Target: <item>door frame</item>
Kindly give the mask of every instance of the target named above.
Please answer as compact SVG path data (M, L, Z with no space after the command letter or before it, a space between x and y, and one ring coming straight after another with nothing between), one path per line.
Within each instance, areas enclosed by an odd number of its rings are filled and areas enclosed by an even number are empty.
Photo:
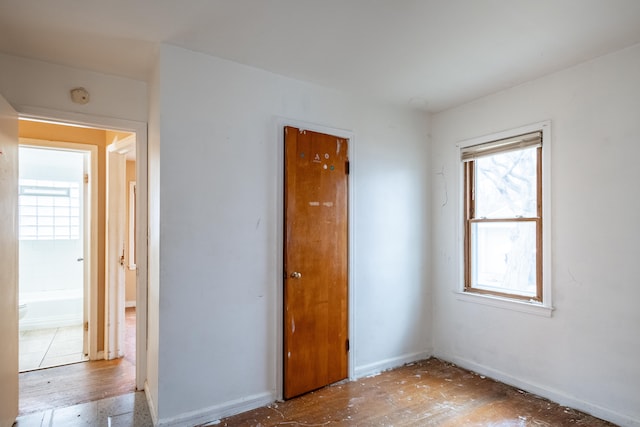
M136 241L140 243L136 245L137 256L136 315L136 390L144 390L147 374L147 323L148 255L148 164L148 144L147 123L143 122L79 113L70 112L22 105L16 109L20 118L53 122L58 124L74 126L82 126L136 133L136 178L137 182L136 203L136 219L138 226L136 230ZM97 325L97 289L94 290L95 300L91 302L95 319L89 319Z
M0 337L5 341L3 350L0 354L0 421L0 426L5 427L13 426L19 411L19 367L18 282L18 189L19 182L18 169L18 114L9 102L0 93L0 156L2 160L0 164L0 201L0 239L0 280L3 284L0 288Z
M83 267L83 322L89 322L90 328L85 332L83 340L83 350L88 349L87 353L90 360L100 359L97 349L97 323L94 318L97 314L97 299L96 294L98 278L98 244L97 239L92 237L98 234L98 147L94 145L53 140L19 137L18 148L22 146L43 149L81 153L85 156L85 174L88 166L89 182L89 187L84 189L83 214L83 257L85 261ZM86 156L90 157L87 165ZM20 279L17 287L20 289ZM86 197L89 193L88 204Z
M106 146L106 203L105 240L105 256L106 260L105 271L106 275L105 282L105 309L104 342L105 360L115 359L123 356L125 321L124 270L121 277L122 283L112 276L118 276L117 270L124 267L125 246L127 242L126 223L126 202L128 194L126 182L126 154L135 150L136 137L131 135ZM117 161L122 169L120 177L113 176L112 156L121 156ZM122 244L122 259L120 259L120 245L112 239L114 230L121 232ZM111 218L111 213L116 213L116 217L123 221L113 228ZM112 206L113 187L116 187L115 194L119 195L120 202ZM117 182L119 178L124 182Z
M283 399L284 377L284 286L283 278L284 268L284 168L285 163L284 152L284 127L290 126L305 130L332 135L343 138L348 139L348 154L350 165L354 163L356 155L355 133L351 131L298 120L281 117L276 117L277 153L277 229L276 264L274 281L277 285L276 294L276 313L274 326L276 333L276 368L276 393L277 399ZM355 323L356 319L355 310L356 295L355 290L355 272L354 263L356 251L354 217L355 219L355 176L353 166L348 176L348 335L350 346L350 350L348 354L348 380L355 380L356 340Z

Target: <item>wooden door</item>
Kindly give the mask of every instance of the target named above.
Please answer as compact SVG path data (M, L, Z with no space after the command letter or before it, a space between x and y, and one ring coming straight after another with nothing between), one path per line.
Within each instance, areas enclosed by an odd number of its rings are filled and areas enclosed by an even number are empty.
M285 196L284 267L284 398L290 398L341 380L347 377L348 347L348 196L348 139L285 126L285 165L284 192Z

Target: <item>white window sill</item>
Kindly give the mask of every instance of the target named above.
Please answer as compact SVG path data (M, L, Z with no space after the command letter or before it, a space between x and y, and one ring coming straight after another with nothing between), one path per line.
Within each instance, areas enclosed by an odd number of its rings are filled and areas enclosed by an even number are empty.
M548 306L535 302L522 301L505 298L489 295L466 292L456 291L456 298L461 301L491 306L499 308L522 312L545 317L551 317L553 311L553 307Z

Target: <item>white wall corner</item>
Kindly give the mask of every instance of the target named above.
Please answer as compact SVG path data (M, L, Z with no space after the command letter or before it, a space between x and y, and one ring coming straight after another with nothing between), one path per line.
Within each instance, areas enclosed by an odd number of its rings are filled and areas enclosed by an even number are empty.
M423 351L421 352L411 353L391 358L386 359L365 365L361 366L356 366L354 370L356 379L378 374L384 371L399 367L403 365L430 358L433 353L430 351Z
M609 409L593 403L580 399L576 397L531 381L521 379L506 373L466 359L450 355L436 354L434 356L440 359L454 364L462 368L466 369L525 391L543 397L561 405L575 409L624 427L640 427L640 420L631 418Z

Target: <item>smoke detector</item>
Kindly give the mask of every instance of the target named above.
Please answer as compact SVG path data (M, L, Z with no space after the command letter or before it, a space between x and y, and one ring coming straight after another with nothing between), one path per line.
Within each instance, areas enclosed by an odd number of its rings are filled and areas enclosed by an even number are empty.
M75 103L83 105L88 103L90 98L89 93L86 89L82 87L77 87L79 88L75 88L70 91L71 96L71 100Z

